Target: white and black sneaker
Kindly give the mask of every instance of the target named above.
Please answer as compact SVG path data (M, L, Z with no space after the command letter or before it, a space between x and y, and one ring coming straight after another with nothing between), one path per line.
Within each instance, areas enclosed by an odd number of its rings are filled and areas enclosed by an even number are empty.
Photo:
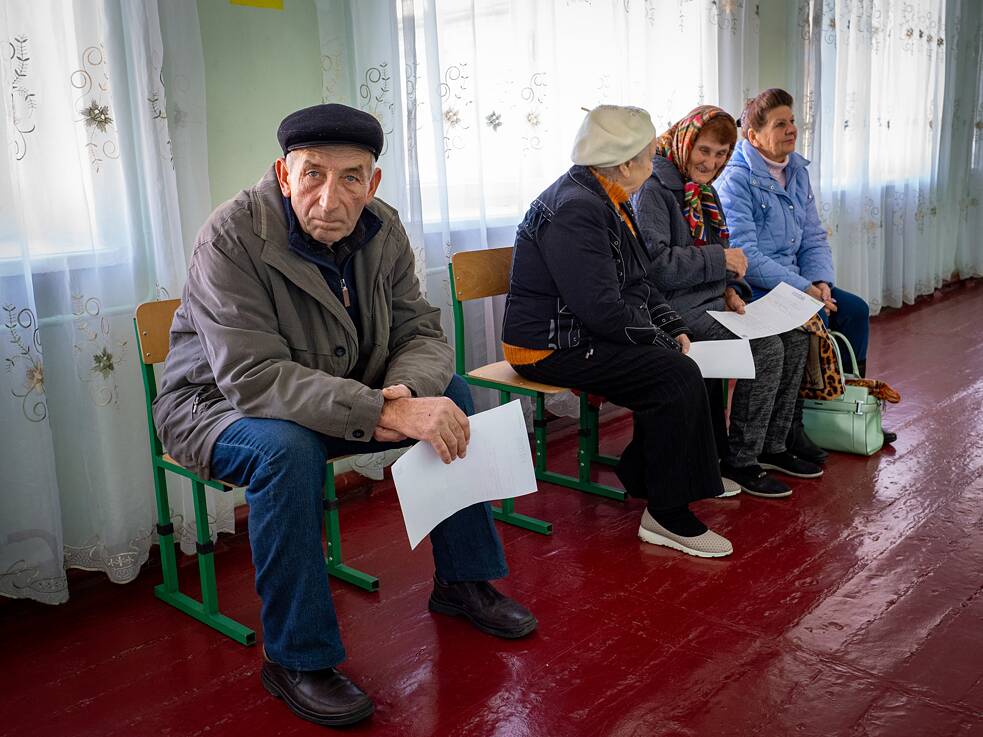
M722 463L721 471L728 478L737 483L745 493L764 498L783 498L792 495L792 489L782 481L770 475L759 465L754 465L743 467L734 467Z
M809 479L822 477L823 469L820 465L804 459L787 450L781 453L762 454L758 459L760 465L763 469L776 471L793 477Z

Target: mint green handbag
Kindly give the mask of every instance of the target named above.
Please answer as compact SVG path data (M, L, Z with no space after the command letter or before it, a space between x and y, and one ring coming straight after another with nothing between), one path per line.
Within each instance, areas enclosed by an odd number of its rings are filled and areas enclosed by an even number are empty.
M880 450L884 442L881 420L881 401L872 395L867 388L847 384L845 380L859 378L859 372L854 352L848 340L840 333L830 332L831 336L840 339L833 340L838 366L844 386L844 392L840 397L830 400L804 399L803 422L806 433L813 442L824 449L868 456ZM852 363L852 373L845 373L838 344L840 340L847 347Z

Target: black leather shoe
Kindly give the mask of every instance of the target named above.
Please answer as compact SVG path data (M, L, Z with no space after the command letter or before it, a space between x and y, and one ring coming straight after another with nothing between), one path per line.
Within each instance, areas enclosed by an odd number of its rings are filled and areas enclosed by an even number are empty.
M501 638L514 639L524 637L536 629L538 622L528 609L500 592L486 581L446 583L434 575L434 589L429 600L429 611L455 616L464 616L479 630Z
M890 444L894 443L897 439L897 433L887 430L882 430L884 438L884 444Z
M315 671L294 671L265 659L261 674L262 683L271 694L285 701L290 710L302 718L323 726L343 726L353 724L370 716L374 710L374 703L360 688L334 667Z

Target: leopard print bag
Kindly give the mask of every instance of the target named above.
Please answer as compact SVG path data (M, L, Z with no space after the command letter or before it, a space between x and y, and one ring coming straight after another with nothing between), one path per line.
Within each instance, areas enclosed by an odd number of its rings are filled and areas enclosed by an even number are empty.
M831 400L841 396L845 391L832 338L818 315L814 316L800 328L810 334L810 345L802 384L800 388L799 396L804 399Z

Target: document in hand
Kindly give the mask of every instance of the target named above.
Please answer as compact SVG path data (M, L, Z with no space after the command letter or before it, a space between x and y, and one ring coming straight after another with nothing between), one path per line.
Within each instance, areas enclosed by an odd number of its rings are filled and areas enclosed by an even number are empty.
M704 378L747 379L755 379L755 368L748 340L723 340L719 341L701 341L691 343L687 355L697 363Z
M393 464L392 472L411 548L415 547L436 525L458 511L476 503L520 496L538 491L527 432L520 404L517 400L469 417L471 434L466 457L445 465L428 443L419 442Z
M782 281L763 297L747 305L743 315L729 311L711 311L707 313L740 338L753 339L779 334L801 326L823 307L823 303Z

